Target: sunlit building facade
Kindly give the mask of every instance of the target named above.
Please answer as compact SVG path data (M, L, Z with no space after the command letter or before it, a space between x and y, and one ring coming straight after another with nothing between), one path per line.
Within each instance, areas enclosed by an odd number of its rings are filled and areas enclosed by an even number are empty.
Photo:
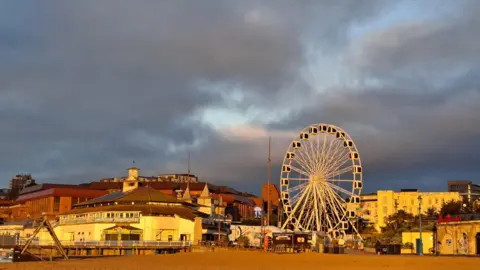
M419 215L419 206L424 215L430 208L434 208L438 212L444 203L450 201L460 201L462 198L458 192L421 192L416 189L404 189L399 192L397 192L390 190L380 190L376 193L372 194L366 194L361 196L360 207L359 207L362 218L372 225L378 231L385 226L387 217L396 213L401 210L414 215ZM419 195L421 198L421 205L419 202Z

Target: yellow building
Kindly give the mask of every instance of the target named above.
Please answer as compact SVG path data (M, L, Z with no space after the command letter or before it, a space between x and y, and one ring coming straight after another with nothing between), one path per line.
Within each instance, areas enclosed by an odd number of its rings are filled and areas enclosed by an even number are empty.
M141 187L125 194L121 192L115 193L78 205L72 210L64 214L59 215L59 221L55 231L60 241L118 241L122 240L145 241L193 241L195 233L195 223L201 224L202 217L209 217L188 207L187 203L181 201L148 187Z
M361 199L360 206L363 218L369 221L374 227L378 231L385 226L385 221L387 217L396 213L397 211L401 210L414 215L419 215L419 195L421 198L421 209L423 214L425 214L429 208L435 208L438 212L441 208L443 203L453 200L456 201L461 200L461 195L457 192L420 192L416 189L404 189L399 192L395 192L391 190L380 190L375 194L369 194L361 195Z
M480 220L473 220L471 221L458 221L443 223L439 223L437 227L437 232L438 240L440 243L439 249L441 254L450 255L458 254L459 255L480 255Z
M434 237L433 232L429 231L422 232L422 234L423 254L432 254L432 251L434 247ZM418 232L402 232L402 244L405 244L410 243L414 246L412 251L415 253L417 248L417 241L420 237L420 233Z

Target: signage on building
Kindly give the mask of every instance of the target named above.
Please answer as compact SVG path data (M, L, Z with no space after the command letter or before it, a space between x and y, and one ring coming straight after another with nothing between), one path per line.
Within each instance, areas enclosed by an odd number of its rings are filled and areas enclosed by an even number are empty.
M440 216L438 219L438 223L445 223L461 221L462 219L460 217L456 216L457 217L452 217L449 215L448 215L444 218Z

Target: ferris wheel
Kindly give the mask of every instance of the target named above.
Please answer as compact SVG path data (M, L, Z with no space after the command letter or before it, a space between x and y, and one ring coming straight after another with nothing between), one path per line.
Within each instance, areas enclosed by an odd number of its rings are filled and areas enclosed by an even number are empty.
M346 132L337 126L321 123L308 126L295 136L289 146L284 159L281 171L281 197L286 218L282 226L282 230L325 232L328 236L336 239L345 234L348 229L358 234L355 224L356 216L356 208L360 202L360 194L363 186L362 177L362 167L359 153L354 142Z

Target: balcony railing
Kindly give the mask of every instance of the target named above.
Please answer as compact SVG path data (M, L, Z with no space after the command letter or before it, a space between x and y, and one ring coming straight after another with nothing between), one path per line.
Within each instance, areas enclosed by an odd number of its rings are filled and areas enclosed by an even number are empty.
M173 247L188 247L193 244L189 241L139 241L128 240L124 241L60 241L63 247ZM29 245L38 246L53 246L55 245L54 241L35 240ZM17 245L21 246L25 245L27 239L20 239L17 241Z
M109 218L99 217L97 218L80 218L69 220L63 219L59 221L59 224L64 225L73 224L94 223L137 223L141 222L139 217L127 218Z

